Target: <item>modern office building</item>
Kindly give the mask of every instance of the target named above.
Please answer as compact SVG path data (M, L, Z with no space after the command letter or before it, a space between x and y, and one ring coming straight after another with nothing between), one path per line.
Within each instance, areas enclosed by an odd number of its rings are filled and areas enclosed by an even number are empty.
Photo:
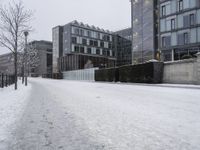
M116 62L116 66L120 66L127 65L132 63L132 28L129 28L121 30L114 32L115 36L116 34L115 38L115 42L114 46L116 50L116 56L117 60Z
M158 15L159 15L160 28L159 33L159 43L160 43L159 47L161 51L163 61L168 61L179 60L185 58L185 56L193 56L198 52L200 51L200 0L159 0L159 9L160 11Z
M14 74L14 57L13 53L8 53L6 54L0 55L0 73L9 74Z
M42 40L40 41L33 41L29 43L28 44L31 49L35 51L37 56L35 57L38 57L38 61L35 62L35 64L31 64L29 69L32 76L40 76L44 74L52 74L52 42L48 41L44 41Z
M161 59L163 61L170 61L183 59L185 58L194 57L196 53L200 51L200 0L131 0L132 10L132 34L133 38L132 43L132 53L133 63L144 62L149 60L153 58L157 59Z
M87 68L98 67L114 67L116 60L115 55L116 55L114 47L114 35L110 31L98 28L99 27L91 26L75 21L74 21L62 26L58 26L53 29L53 72L56 73L61 71L65 71L81 69Z
M132 16L131 14L132 32L132 62L133 64L142 63L155 58L156 52L158 48L157 31L158 33L157 18L157 0L131 0L131 10Z

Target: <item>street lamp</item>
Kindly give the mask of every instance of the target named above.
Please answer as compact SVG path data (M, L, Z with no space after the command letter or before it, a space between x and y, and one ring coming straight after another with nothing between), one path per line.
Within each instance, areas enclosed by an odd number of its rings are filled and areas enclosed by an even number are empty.
M27 86L27 78L28 74L27 73L27 57L28 59L27 54L27 38L29 33L27 32L29 31L25 31L24 33L25 39L25 68L24 66L25 72L25 86Z

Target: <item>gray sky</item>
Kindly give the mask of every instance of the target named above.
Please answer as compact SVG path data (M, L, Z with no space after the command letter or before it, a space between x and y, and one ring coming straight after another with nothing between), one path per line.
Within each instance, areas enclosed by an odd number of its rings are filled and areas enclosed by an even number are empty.
M32 21L33 27L36 30L31 34L29 38L35 40L52 40L52 27L59 25L63 25L74 20L78 20L78 21L92 25L98 26L98 27L114 31L125 28L131 26L131 13L130 9L131 9L129 0L23 0L26 7L34 11L34 20ZM0 47L0 54L5 53L5 49ZM6 3L10 0L0 0L1 3Z

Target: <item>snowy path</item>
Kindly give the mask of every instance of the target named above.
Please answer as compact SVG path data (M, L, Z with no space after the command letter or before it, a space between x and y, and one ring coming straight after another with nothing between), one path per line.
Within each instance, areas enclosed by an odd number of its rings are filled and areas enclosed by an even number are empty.
M31 98L26 108L23 116L17 125L17 130L13 133L14 137L11 141L9 149L29 150L200 150L200 89L189 89L148 86L97 83L66 81L61 81L41 79L31 79L32 91Z

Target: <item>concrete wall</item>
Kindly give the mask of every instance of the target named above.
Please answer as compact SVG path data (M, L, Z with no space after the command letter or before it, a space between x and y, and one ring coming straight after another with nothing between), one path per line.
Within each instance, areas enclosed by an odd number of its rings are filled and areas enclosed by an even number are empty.
M198 55L197 53L197 58L195 59L184 60L172 62L166 62L164 65L163 83L183 84L200 84L200 52Z
M84 69L80 70L70 71L63 72L63 79L68 80L78 80L91 81L95 81L95 70L99 69L97 68L92 68L90 69Z

